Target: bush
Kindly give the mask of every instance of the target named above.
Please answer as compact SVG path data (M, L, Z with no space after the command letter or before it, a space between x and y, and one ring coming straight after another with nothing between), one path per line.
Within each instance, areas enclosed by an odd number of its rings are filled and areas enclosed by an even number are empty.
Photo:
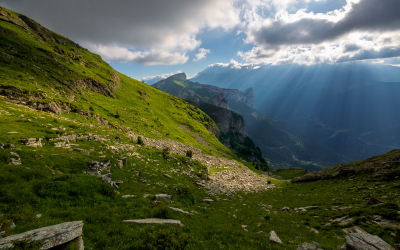
M266 219L264 220L270 220L272 218L268 215L267 214L264 218Z
M194 153L190 150L187 150L186 155L187 157L192 158L193 154Z
M150 250L169 249L186 249L186 247L189 243L192 237L188 233L182 232L173 232L172 229L163 228L156 231L152 231L147 233L146 238L141 242L140 249ZM176 228L174 231L178 231Z
M186 200L186 201L191 203L194 204L196 203L196 199L194 195L190 189L186 187L176 187L175 190L179 198L179 199Z
M142 138L141 137L140 135L137 140L137 144L142 145L144 145L144 142Z
M269 184L271 184L271 181L269 180L266 182Z
M166 159L170 158L170 150L167 146L167 148L164 148L163 151L163 158Z

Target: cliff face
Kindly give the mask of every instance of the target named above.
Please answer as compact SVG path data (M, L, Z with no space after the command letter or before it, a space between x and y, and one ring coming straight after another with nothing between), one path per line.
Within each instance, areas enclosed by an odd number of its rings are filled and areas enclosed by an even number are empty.
M207 102L210 104L227 109L229 110L229 105L228 101L221 92L220 94L214 96Z
M207 85L187 80L185 73L181 73L169 77L154 84L152 86L160 90L171 94L183 99L187 99L197 101L206 102L213 97L217 95L222 94L229 103L236 107L243 106L251 109L255 109L254 95L252 87L243 91L235 89L225 89L210 85ZM187 93L190 91L192 94ZM230 107L234 110L236 109ZM187 90L183 89L187 88Z

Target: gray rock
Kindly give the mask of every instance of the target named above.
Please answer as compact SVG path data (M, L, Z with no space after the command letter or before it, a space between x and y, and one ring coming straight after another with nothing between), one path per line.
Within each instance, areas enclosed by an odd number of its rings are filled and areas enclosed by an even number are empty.
M190 214L190 213L181 209L172 207L167 207L170 209L174 211L179 212L185 214Z
M13 249L13 241L23 241L21 240L38 241L43 242L44 244L41 249L49 249L73 240L81 236L82 232L83 222L81 221L74 221L47 227L37 229L20 234L14 235L0 239L0 249ZM83 246L79 250L83 250Z
M10 145L7 145L7 148L11 149L9 150L14 150L15 148L16 147L12 144L8 144Z
M283 243L280 239L275 232L276 231L272 231L270 232L270 236L269 240L272 242L278 243L279 244L283 244Z
M38 218L41 218L42 214L38 214L34 217Z
M316 250L320 249L319 246L320 245L316 242L312 242L311 244L307 243L304 243L298 246L297 250Z
M286 212L290 212L288 211L290 210L289 207L284 207L280 210Z
M319 234L319 231L317 229L313 228L311 228L310 231L316 233L314 234Z
M52 145L55 147L64 148L70 148L70 143L65 141L60 141L62 142L56 142Z
M394 250L394 248L380 238L380 237L373 235L370 234L358 227L354 227L351 231L345 238L346 238L346 242L345 243L341 248L341 250Z
M214 200L210 199L203 199L202 202L210 204L214 204L216 202Z
M23 138L25 139L21 139L21 144L23 145L35 147L42 147L43 145L42 140L44 139L40 138L39 139L33 138Z
M21 159L20 158L16 159L14 158L10 158L10 164L13 165L21 165L22 163Z
M134 224L138 224L143 225L141 224L148 225L158 224L169 225L173 225L181 227L185 226L179 220L165 219L151 218L147 218L149 219L128 220L124 220L122 223Z
M159 194L155 195L156 202L157 201L158 201L162 199L166 201L167 202L169 202L172 197L172 195L162 194Z
M210 104L224 108L229 110L229 104L227 99L225 98L223 93L220 93L210 98L208 102Z
M76 148L72 150L75 151L86 154L91 154L89 152L82 149Z
M122 198L131 198L135 197L135 195L123 195Z
M208 180L208 178L207 174L204 174L202 177L203 180L206 181Z
M172 179L173 177L167 174L164 174L165 177L170 178Z
M248 231L248 226L246 225L242 225L242 230L247 231Z

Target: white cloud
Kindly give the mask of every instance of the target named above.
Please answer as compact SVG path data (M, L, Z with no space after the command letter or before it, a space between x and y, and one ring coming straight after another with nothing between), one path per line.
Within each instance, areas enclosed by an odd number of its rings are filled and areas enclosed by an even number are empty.
M347 0L347 4L340 9L325 13L314 13L301 9L291 14L283 7L273 15L263 16L259 10L260 6L256 5L252 12L246 16L242 29L247 36L244 42L256 45L248 52L239 51L237 55L247 62L259 62L277 64L289 63L312 64L324 62L338 62L398 57L400 46L399 34L400 28L400 2L393 0ZM263 2L261 1L250 0L250 2ZM289 0L285 2L296 2Z
M139 51L131 51L124 47L113 46L97 45L87 43L86 47L90 49L90 50L103 56L105 60L113 62L134 62L139 63L145 65L172 65L183 64L187 62L189 58L184 52L174 52L153 50Z
M198 61L206 58L207 54L209 54L211 51L208 49L200 48L198 51L200 52L194 56L196 57L192 60L196 62Z

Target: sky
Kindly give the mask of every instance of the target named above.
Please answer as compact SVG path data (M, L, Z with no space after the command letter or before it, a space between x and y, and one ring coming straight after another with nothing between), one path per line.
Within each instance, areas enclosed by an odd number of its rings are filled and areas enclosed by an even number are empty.
M26 15L50 29L69 38L99 55L117 70L136 79L148 79L153 76L166 76L179 72L185 72L190 77L215 63L254 64L299 64L340 63L355 61L370 61L375 63L400 64L400 0L203 0L199 1L177 0L120 0L116 1L104 0L0 0L1 6Z

